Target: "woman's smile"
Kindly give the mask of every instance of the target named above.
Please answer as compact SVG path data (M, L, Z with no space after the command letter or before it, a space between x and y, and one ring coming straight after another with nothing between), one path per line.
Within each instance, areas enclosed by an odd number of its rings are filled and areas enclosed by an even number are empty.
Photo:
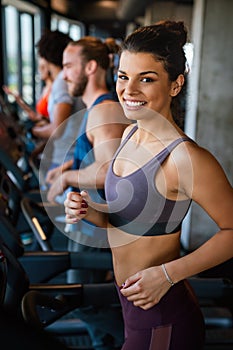
M145 101L133 100L123 98L124 107L125 107L132 110L138 109L137 110L141 107L146 105L146 102Z

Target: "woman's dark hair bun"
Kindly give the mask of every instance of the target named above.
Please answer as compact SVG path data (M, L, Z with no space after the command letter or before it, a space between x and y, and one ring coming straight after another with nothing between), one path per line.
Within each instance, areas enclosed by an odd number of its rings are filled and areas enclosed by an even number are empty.
M187 30L185 26L183 21L176 21L164 20L166 21L161 21L156 23L159 27L159 25L163 25L163 28L167 29L173 36L174 39L175 35L177 39L177 43L179 43L180 47L183 47L187 41Z

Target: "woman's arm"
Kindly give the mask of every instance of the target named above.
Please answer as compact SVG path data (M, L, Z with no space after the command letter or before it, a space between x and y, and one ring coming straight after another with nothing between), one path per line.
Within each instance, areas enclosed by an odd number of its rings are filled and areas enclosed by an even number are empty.
M167 269L175 282L194 275L200 272L215 266L233 257L233 189L226 176L222 168L215 158L206 150L199 147L194 147L191 154L193 173L193 187L190 193L189 193L193 200L203 208L219 227L219 231L210 239L195 251L179 259L166 264ZM187 192L191 190L188 188Z
M33 135L39 138L42 138L49 139L51 136L55 138L59 138L61 133L63 132L63 129L62 124L71 114L72 109L72 105L67 103L58 103L54 108L53 117L53 121L45 125L41 126L37 126L33 127L32 131Z
M120 292L137 306L147 309L158 303L173 284L213 267L233 257L233 189L228 180L223 170L215 158L207 151L197 146L189 148L192 167L192 173L193 183L191 187L189 179L183 181L182 185L187 195L202 207L216 223L220 230L215 234L206 242L193 252L172 261L164 261L167 277L162 266L155 266L141 271L127 278ZM186 153L185 159L188 158Z

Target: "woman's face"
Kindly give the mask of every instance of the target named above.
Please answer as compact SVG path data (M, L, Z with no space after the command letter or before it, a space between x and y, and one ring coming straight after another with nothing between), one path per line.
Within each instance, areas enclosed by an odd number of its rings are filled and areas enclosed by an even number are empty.
M50 75L49 70L49 66L48 62L44 59L45 58L39 57L38 62L38 69L40 76L41 80L45 81L45 80L49 78Z
M166 117L171 116L170 108L172 96L174 96L174 85L176 83L169 80L168 74L165 70L162 62L158 61L149 53L134 53L127 51L123 51L120 60L116 89L120 103L121 103L125 113L128 118L138 120L143 118L144 114L139 112L145 110L145 108L156 111Z

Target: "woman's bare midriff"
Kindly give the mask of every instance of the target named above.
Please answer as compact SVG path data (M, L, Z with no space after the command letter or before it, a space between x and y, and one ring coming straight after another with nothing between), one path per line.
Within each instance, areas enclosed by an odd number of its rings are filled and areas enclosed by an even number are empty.
M114 227L108 227L108 235L109 241L112 251L114 270L116 283L121 286L127 278L141 270L164 263L177 258L180 256L180 231L176 233L156 236L137 236L128 234Z

